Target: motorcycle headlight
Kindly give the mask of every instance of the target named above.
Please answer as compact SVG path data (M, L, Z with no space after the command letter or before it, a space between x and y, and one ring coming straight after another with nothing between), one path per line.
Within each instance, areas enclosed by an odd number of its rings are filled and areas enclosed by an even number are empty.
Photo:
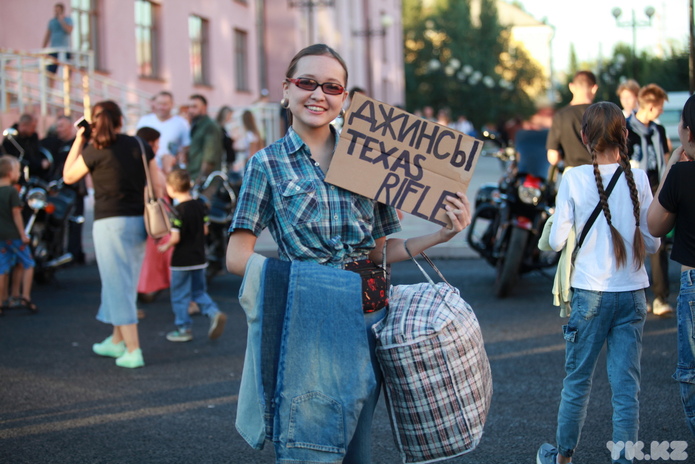
M36 210L44 209L47 203L47 198L46 194L44 190L39 188L33 188L27 193L26 200L27 204L31 209Z
M542 192L538 188L521 185L518 189L518 195L520 200L525 203L530 204L535 206L539 203Z

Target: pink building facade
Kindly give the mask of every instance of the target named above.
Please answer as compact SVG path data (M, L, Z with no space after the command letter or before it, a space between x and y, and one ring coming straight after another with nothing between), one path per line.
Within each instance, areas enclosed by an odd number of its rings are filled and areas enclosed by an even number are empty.
M309 43L322 42L331 45L346 59L350 72L349 87L360 86L375 98L393 104L404 103L404 80L400 0L136 0L61 0L75 24L72 34L72 49L94 53L94 74L149 96L161 90L171 90L177 104L184 104L192 93L201 93L208 99L211 115L224 105L240 108L251 107L266 93L271 104L279 102L286 67L294 54ZM0 29L0 47L6 52L40 53L48 22L53 15L55 0L3 0L2 25ZM12 109L7 107L0 110L5 113Z

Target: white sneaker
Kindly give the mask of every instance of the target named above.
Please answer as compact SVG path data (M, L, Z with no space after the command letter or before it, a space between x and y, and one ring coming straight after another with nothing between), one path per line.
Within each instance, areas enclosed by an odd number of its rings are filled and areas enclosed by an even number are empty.
M660 298L655 298L653 302L652 309L653 314L662 317L669 317L673 315L674 311L670 304L664 301Z
M222 333L224 329L226 323L227 317L223 312L218 311L215 315L211 317L211 321L210 328L208 334L209 339L213 340L218 338Z

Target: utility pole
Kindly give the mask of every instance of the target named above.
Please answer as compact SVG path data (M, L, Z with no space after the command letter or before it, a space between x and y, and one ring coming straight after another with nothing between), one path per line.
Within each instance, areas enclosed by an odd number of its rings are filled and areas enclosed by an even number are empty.
M689 28L689 90L691 94L695 93L695 20L694 16L695 12L694 4L695 0L688 0Z

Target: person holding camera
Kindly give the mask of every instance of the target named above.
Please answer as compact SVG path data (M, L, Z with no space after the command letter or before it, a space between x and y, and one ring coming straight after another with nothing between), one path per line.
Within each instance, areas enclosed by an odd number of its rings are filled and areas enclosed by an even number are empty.
M146 232L143 219L146 178L143 162L143 149L154 184L155 192L159 197L162 188L158 181L160 177L154 154L149 145L140 143L136 138L121 133L123 115L118 105L112 101L103 101L96 104L92 112L93 120L89 132L81 125L66 161L63 172L64 181L69 184L77 182L89 173L94 181L95 195L93 234L94 249L102 285L100 306L97 316L98 321L113 325L113 333L102 342L93 345L93 351L100 356L116 358L116 365L120 367L133 368L144 366L137 328L137 284L145 250Z

